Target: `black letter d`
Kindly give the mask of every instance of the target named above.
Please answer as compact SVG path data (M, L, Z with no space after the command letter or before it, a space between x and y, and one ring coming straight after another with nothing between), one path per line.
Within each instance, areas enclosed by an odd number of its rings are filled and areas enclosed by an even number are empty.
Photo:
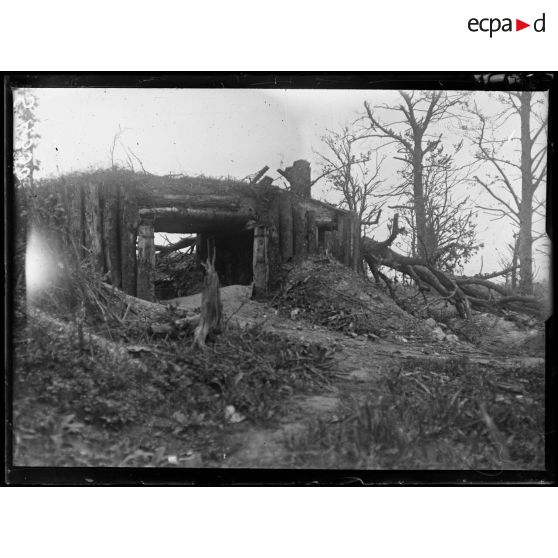
M536 20L535 19L534 26L533 26L535 31L538 32L545 32L545 13L543 13L542 17ZM541 28L538 27L539 22L540 23L542 24Z

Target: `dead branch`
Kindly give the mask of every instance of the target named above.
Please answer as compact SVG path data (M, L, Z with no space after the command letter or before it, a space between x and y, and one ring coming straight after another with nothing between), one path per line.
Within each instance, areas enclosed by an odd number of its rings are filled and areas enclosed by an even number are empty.
M262 169L257 172L255 176L251 179L249 185L253 185L259 182L259 181L265 174L269 169L269 166L265 165Z
M391 233L385 241L376 241L365 236L362 240L362 254L377 281L381 276L379 270L379 266L386 266L412 277L415 281L427 285L436 291L439 295L454 304L462 318L471 318L471 308L486 311L496 312L504 306L514 307L530 313L542 311L542 306L539 300L534 297L513 295L509 290L502 286L488 280L487 277L496 277L510 270L509 269L479 277L454 277L438 269L430 262L424 259L407 257L392 250L390 246L401 231L398 224L398 215L395 213Z
M185 248L192 246L196 243L196 237L190 237L188 238L184 238L173 244L168 245L164 246L156 246L156 249L159 255L163 255Z

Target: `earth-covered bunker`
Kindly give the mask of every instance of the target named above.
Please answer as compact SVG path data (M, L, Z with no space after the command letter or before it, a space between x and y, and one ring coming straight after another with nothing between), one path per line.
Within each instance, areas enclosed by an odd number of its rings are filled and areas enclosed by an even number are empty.
M84 256L90 256L97 270L107 276L112 284L130 294L148 300L155 299L154 272L156 259L155 232L196 234L196 252L201 262L214 251L216 268L224 283L254 284L256 294L265 295L284 263L320 252L328 253L348 266L358 269L360 224L357 215L310 198L311 179L309 162L300 160L280 173L291 183L289 191L275 186L271 179L261 173L251 182L203 177L169 176L164 177L118 170L75 175L51 181L50 187L62 192L72 232Z

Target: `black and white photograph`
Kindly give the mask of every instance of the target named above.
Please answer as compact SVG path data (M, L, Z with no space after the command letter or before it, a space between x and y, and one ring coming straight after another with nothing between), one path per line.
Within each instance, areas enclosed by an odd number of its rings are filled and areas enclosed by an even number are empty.
M118 468L204 470L370 471L537 472L545 471L546 347L551 305L551 250L547 214L548 87L542 77L534 88L522 74L469 74L470 87L443 86L428 88L414 87L412 74L398 76L408 87L328 87L325 79L317 87L259 86L226 87L129 85L60 86L38 79L9 84L13 119L13 343L11 465L17 468Z

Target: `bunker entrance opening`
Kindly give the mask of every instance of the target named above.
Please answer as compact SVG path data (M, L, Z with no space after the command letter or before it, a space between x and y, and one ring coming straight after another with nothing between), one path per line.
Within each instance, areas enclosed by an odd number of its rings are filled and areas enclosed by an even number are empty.
M248 223L221 223L216 219L185 219L167 212L162 215L154 215L146 212L142 215L138 233L138 249L137 253L138 273L138 293L152 300L165 300L199 293L203 288L204 269L202 264L215 255L215 268L219 276L221 286L237 284L250 285L254 278L254 228L247 228ZM168 240L164 243L165 234L174 235L172 241L189 239L190 245L174 250Z

